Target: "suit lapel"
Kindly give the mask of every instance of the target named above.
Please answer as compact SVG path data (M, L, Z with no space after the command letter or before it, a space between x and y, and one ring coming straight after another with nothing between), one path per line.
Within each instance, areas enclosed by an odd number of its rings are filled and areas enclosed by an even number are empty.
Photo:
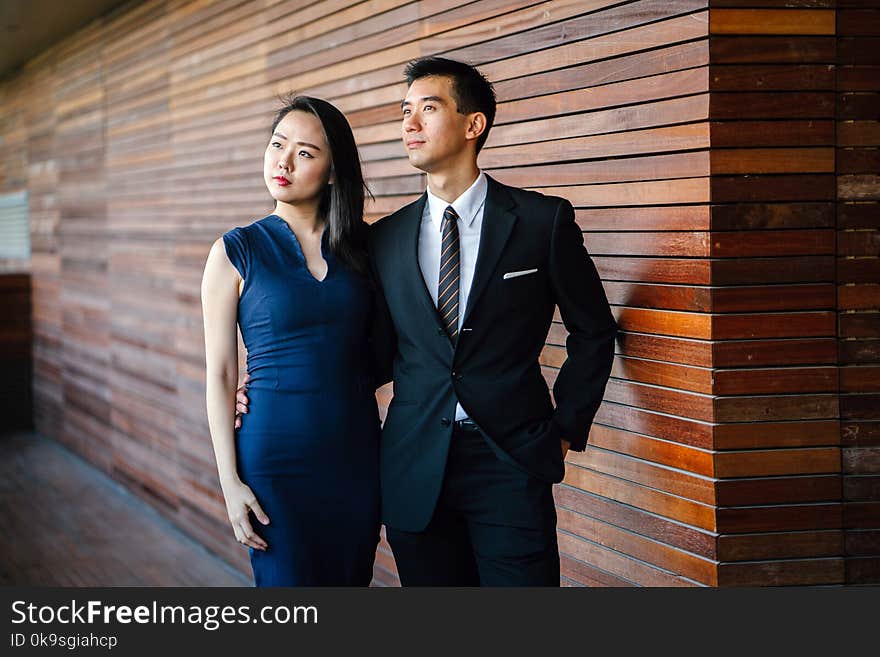
M436 321L436 309L429 292L425 285L418 259L418 251L421 223L428 195L424 194L412 204L403 220L402 235L402 247L400 251L400 280L408 287L403 298L416 300L419 306L427 313L426 318L433 321L431 325L432 330Z
M510 211L515 203L503 186L487 175L488 186L480 235L480 242L474 275L463 322L466 323L489 282L518 217Z

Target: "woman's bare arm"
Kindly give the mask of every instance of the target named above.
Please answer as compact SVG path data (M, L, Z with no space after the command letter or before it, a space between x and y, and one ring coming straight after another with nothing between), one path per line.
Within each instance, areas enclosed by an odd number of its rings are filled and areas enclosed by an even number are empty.
M222 239L218 239L213 245L208 256L203 276L201 290L206 356L206 401L209 426L220 480L230 520L237 539L244 544L257 549L266 549L266 543L252 528L248 515L250 510L264 525L269 522L250 488L240 480L237 471L233 426L235 411L235 393L238 379L237 316L241 277L227 257Z

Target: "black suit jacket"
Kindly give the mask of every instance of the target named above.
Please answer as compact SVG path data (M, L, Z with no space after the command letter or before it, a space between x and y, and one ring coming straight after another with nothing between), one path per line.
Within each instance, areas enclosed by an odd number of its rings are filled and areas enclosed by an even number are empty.
M426 195L373 225L370 231L372 256L380 296L374 334L380 385L393 377L394 393L383 427L381 446L381 475L383 522L396 529L421 532L431 518L443 479L457 400L483 431L499 457L548 482L559 482L565 474L559 439L569 440L574 450L584 450L591 422L600 404L611 367L616 326L595 267L589 257L568 200L510 187L489 178L476 269L457 344L446 335L422 277L418 261L418 242ZM567 356L554 385L555 410L538 362L557 304L568 333ZM504 279L505 273L533 270L537 272Z

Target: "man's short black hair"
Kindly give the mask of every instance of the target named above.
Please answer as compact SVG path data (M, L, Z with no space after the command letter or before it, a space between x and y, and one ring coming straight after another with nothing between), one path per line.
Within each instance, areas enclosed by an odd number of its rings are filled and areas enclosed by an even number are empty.
M486 130L477 138L476 151L480 151L487 138L494 121L496 110L496 101L494 89L488 79L473 66L464 62L438 57L424 57L409 62L404 72L408 86L419 79L431 76L445 76L452 79L452 94L457 106L457 112L464 114L482 112L486 118Z

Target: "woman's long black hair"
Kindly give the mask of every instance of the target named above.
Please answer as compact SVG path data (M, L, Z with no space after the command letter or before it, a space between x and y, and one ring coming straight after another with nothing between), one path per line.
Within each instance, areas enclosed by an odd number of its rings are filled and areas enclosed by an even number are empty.
M330 247L336 257L366 279L371 279L367 251L367 225L363 220L363 212L366 193L371 195L364 180L357 147L350 125L341 111L327 101L313 97L291 94L281 98L282 106L276 113L270 134L274 133L281 120L292 111L302 111L314 115L321 122L325 138L329 145L334 183L327 186L320 202L319 213L326 223Z

